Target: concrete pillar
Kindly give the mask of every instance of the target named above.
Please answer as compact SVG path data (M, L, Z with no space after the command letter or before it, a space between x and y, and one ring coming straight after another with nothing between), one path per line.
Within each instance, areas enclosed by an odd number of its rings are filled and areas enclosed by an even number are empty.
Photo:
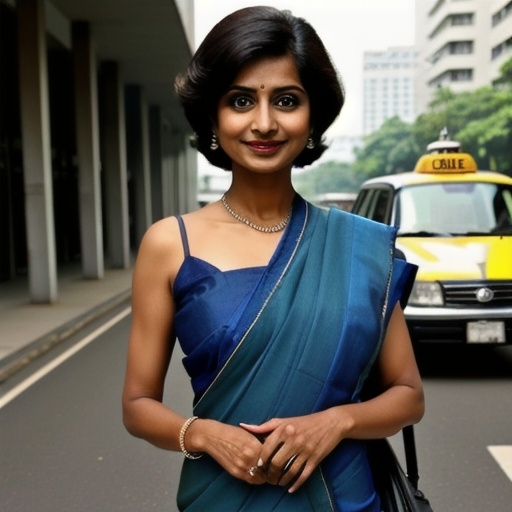
M197 151L189 145L189 136L184 135L182 138L183 140L186 162L187 184L187 211L194 211L199 207L198 198L198 182L197 155Z
M173 179L174 163L174 156L170 153L166 152L163 158L162 169L163 167L162 178L163 209L163 217L173 215L176 211L174 195L174 183Z
M96 59L88 22L74 22L72 29L74 68L76 125L79 177L79 198L81 241L82 267L84 277L92 279L102 278L104 274L100 171L97 77Z
M177 161L177 180L176 185L179 191L179 196L178 200L180 212L189 212L197 209L199 206L197 198L197 151L190 146L189 140L189 136L183 132L179 132L176 136L179 149Z
M133 208L135 245L139 245L145 232L152 222L151 199L151 182L149 150L148 115L148 110L140 87L135 85L126 86L125 93L127 137L127 151L128 165L133 184L133 197L134 203Z
M151 183L152 209L152 220L155 221L163 218L163 195L162 180L163 166L162 143L162 117L160 107L156 106L151 106L149 110L150 153Z
M130 268L129 228L127 171L126 156L126 145L124 92L118 62L104 62L102 67L103 85L102 105L103 109L102 154L105 191L106 240L109 263L113 268Z
M165 217L178 213L178 191L177 186L178 182L177 175L177 156L179 152L178 143L178 131L172 128L169 120L165 119L163 125L163 135L162 139L163 155L163 179L162 183L163 191L163 208Z
M178 158L177 186L179 191L178 204L180 213L186 213L188 210L188 191L187 160L186 151L183 142L182 138L182 134L180 132L180 150Z
M181 154L179 151L175 156L173 160L172 178L173 182L173 189L174 207L176 213L185 213L182 208L181 200L182 190L180 185L181 183L181 175L180 177L181 169Z
M48 87L44 0L17 0L19 43L20 91L24 176L29 282L31 301L37 303L51 303L57 300L57 279L52 184Z

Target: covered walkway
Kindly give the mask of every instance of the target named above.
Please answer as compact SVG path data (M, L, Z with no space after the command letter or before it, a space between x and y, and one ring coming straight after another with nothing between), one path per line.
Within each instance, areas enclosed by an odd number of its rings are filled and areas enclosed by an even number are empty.
M102 280L110 269L129 269L143 233L152 222L173 213L187 211L196 207L196 159L188 143L190 131L174 95L172 84L176 74L185 68L193 52L193 0L0 0L0 210L0 281L26 282L26 299L31 303L51 304L60 302L61 270L78 264L82 280ZM2 285L0 294L9 288Z

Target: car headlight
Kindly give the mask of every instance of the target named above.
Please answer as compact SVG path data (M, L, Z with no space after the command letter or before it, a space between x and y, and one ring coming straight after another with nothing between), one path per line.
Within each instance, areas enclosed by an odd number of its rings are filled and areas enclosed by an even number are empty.
M444 303L441 286L436 282L415 281L412 288L408 303L409 305L418 306L442 306Z

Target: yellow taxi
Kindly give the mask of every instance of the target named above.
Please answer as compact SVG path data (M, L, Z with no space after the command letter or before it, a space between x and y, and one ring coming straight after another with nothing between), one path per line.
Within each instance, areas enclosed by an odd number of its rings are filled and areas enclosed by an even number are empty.
M458 141L440 140L428 145L426 154L419 159L413 171L371 179L364 183L358 193L352 211L357 214L386 224L398 226L397 254L420 267L405 312L413 343L447 343L503 345L512 343L512 178L500 173L478 170L472 155L462 152Z

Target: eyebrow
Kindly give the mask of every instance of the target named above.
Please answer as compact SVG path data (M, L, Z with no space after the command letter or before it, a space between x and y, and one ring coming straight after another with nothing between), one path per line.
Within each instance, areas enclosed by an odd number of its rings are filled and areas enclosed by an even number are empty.
M275 88L276 89L271 89L272 92L277 93L289 91L297 91L302 93L307 94L305 89L299 86L295 85L284 86ZM228 88L227 92L235 91L255 93L260 89L258 88L254 88L238 85L235 84Z

